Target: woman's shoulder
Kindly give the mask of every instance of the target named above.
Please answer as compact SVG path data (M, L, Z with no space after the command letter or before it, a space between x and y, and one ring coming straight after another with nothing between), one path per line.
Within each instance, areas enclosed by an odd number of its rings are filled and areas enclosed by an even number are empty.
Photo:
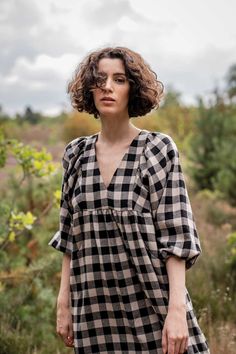
M70 159L73 157L78 155L82 151L85 146L85 141L86 143L87 136L81 136L72 140L67 143L64 149L64 155L68 156L69 160Z
M87 136L82 136L74 139L70 141L65 145L64 150L62 156L62 164L64 169L69 171L73 167L76 162L76 161L80 161L83 154L84 149Z
M148 156L153 155L157 156L158 155L164 155L166 158L167 154L170 158L174 153L174 155L178 154L178 149L176 144L173 138L169 135L165 133L158 131L149 131L145 152Z

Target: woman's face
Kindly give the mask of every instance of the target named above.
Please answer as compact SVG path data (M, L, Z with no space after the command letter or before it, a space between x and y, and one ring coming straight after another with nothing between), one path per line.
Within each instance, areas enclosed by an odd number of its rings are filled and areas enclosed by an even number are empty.
M104 84L101 88L94 88L93 93L94 102L96 107L99 112L100 116L117 115L128 115L128 106L130 85L125 73L125 69L124 64L122 60L118 58L101 58L98 64L98 74L105 75Z

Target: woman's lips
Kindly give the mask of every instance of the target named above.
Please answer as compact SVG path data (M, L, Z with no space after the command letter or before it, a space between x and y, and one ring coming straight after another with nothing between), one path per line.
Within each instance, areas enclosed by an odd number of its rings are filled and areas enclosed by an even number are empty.
M113 98L109 97L105 97L100 100L105 101L109 101L114 102L115 100Z
M108 104L113 103L116 101L114 100L103 99L101 100L102 102L107 104L108 102Z

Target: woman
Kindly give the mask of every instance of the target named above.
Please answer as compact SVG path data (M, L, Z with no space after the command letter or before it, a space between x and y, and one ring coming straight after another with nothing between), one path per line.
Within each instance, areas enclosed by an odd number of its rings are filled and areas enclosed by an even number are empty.
M92 114L101 120L101 131L91 136L82 136L71 141L65 148L62 161L64 169L60 215L60 229L48 244L64 253L60 288L57 303L57 332L68 347L74 347L75 353L166 353L170 354L189 353L209 353L208 345L194 314L190 297L185 287L185 269L191 268L201 251L199 240L179 160L178 150L171 137L163 133L137 129L130 121L130 117L143 116L158 106L163 92L163 86L149 66L139 54L123 47L103 49L90 53L81 63L68 87L73 107L80 112L84 111Z

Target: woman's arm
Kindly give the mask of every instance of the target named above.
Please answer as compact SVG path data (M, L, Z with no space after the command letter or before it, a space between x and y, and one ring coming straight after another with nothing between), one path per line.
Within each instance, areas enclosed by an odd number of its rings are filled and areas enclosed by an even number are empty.
M59 292L57 300L57 333L60 335L66 346L71 347L73 346L73 337L72 318L70 306L70 262L71 258L69 254L64 254L63 257L61 275L61 279Z
M63 257L61 275L61 279L59 292L57 302L58 304L63 306L65 307L69 307L70 305L69 295L70 293L70 262L71 258L70 255L66 254L64 254Z
M186 312L185 273L185 269L186 265L184 260L180 258L174 256L170 256L166 261L166 265L169 281L169 296L168 313L165 322L162 334L162 345L164 354L166 353L171 354L178 354L183 353L186 351L188 344L188 329L186 316Z
M185 262L183 259L171 256L166 261L166 266L168 275L169 283L169 304L168 306L169 310L183 309L186 310L185 286Z

